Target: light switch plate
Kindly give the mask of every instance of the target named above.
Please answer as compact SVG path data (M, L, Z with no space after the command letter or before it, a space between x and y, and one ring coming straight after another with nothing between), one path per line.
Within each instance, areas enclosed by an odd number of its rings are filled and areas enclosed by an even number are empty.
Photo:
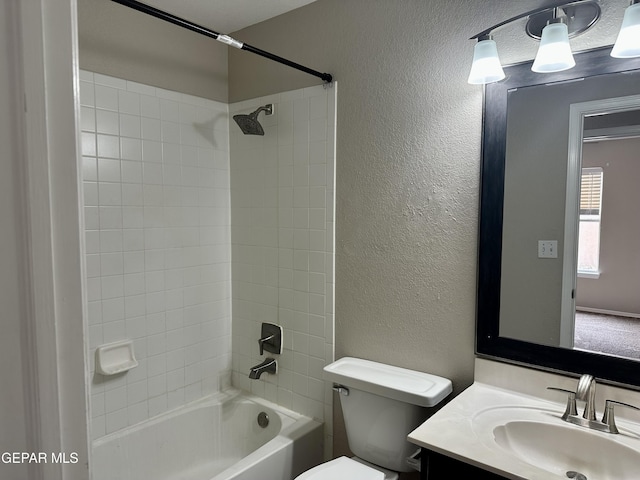
M538 240L538 258L558 258L557 247L558 249L558 244L557 240Z

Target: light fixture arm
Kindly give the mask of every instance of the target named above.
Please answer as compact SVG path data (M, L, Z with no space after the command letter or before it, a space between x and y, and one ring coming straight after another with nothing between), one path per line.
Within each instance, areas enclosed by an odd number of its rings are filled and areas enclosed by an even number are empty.
M556 17L555 11L559 8L563 8L580 4L584 2L593 3L593 0L579 0L567 2L566 0L561 1L557 1L552 5L535 9L518 15L503 21L469 38L471 40L476 39L481 40L481 37L485 37L501 27L520 19L543 13L554 11L554 17ZM640 0L631 0L636 2L640 2Z

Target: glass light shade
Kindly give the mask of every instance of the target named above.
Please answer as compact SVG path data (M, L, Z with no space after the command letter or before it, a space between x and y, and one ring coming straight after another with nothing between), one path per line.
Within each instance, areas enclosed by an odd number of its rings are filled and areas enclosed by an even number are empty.
M624 16L621 28L614 46L611 53L611 57L622 58L630 58L640 56L640 2L627 7Z
M487 39L478 42L474 48L474 54L472 68L468 80L468 84L484 84L496 82L505 78L505 75L498 57L497 47L494 40Z
M531 70L537 73L547 73L563 71L572 68L575 64L568 37L568 28L566 24L562 23L553 23L544 27L542 34L538 51Z

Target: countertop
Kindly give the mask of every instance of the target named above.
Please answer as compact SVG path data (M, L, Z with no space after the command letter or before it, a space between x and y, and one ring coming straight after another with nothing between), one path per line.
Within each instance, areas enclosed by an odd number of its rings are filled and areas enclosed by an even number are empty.
M492 432L481 432L474 420L481 412L503 408L512 408L539 409L546 412L551 422L556 422L553 417L557 417L558 424L574 428L585 428L568 424L560 419L565 409L566 402L558 403L476 382L451 401L415 430L409 434L408 440L417 445L511 479L536 480L548 480L552 478L567 478L566 475L550 475L549 471L527 463L507 452L493 442ZM611 440L624 444L640 441L639 436L622 434ZM618 421L618 426L630 425L634 426L633 431L640 432L640 425L634 423Z

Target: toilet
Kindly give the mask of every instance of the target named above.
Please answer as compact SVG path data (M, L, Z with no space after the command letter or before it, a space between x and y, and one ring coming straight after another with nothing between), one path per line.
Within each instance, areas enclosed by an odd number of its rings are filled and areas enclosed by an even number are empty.
M452 392L452 384L450 380L438 376L351 357L344 357L323 368L326 380L333 382L334 388L339 394L349 446L355 458L340 457L317 466L297 476L295 480L333 480L338 479L361 480L397 480L400 472L411 472L419 469L419 447L408 442L406 438L409 433L426 420L429 414L429 408L437 405Z

